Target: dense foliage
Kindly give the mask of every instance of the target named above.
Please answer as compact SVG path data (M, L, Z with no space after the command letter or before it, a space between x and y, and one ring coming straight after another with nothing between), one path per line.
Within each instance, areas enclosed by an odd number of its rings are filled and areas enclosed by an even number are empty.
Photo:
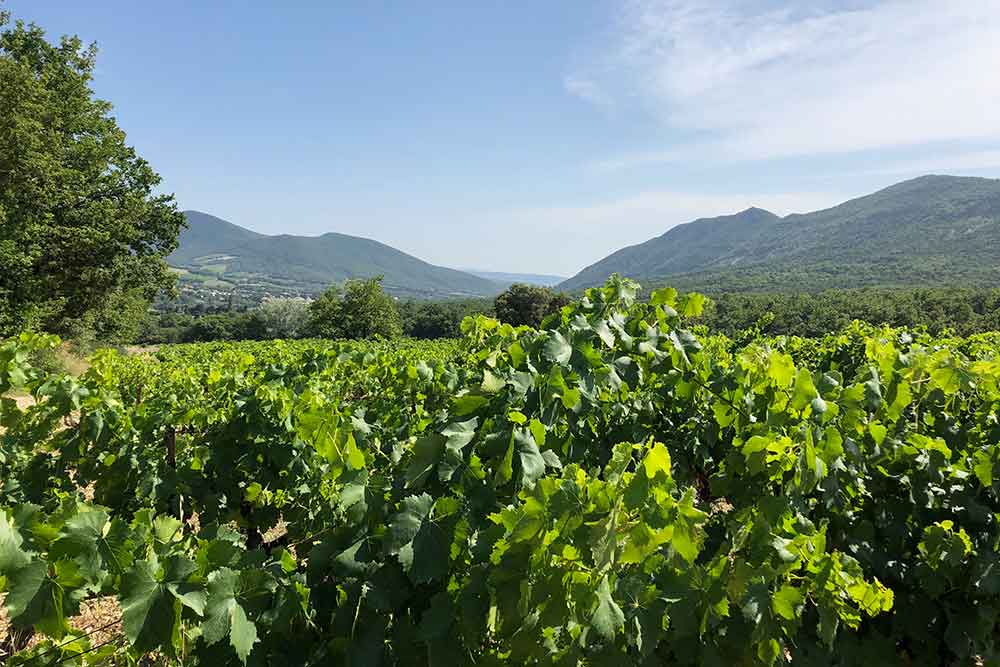
M710 330L741 340L758 333L815 337L845 328L856 320L875 325L925 329L933 334L952 332L964 336L991 331L1000 331L1000 290L960 288L894 289L865 288L848 290L827 290L815 293L721 293L712 295L698 321ZM278 312L285 312L283 319L288 322L288 312L305 309L304 301L296 299L273 299L256 308L231 309L223 307L212 313L203 306L187 312L168 311L151 315L139 335L138 343L202 342L216 340L255 340L273 338L297 338L309 331L300 327L280 326ZM403 335L415 338L457 338L461 336L460 323L466 316L480 314L495 316L493 304L484 299L432 301L405 300L395 303L401 315Z
M856 319L877 325L886 324L896 327L922 327L935 334L948 330L963 335L1000 330L1000 289L929 288L925 289L873 289L827 290L816 293L728 293L714 294L702 320L710 329L732 335L759 325L766 333L815 337L844 328Z
M527 326L538 327L546 317L558 312L569 300L565 294L556 292L546 287L515 283L496 297L494 304L494 312L500 321L516 326Z
M174 248L183 219L170 196L155 193L160 177L126 142L125 135L111 115L111 104L94 98L90 83L95 64L95 48L85 48L78 38L63 38L59 44L48 43L41 29L19 23L5 28L6 18L0 14L0 268L0 335L30 327L74 335L94 331L102 339L131 336L150 299L173 282L163 258Z
M306 337L310 336L308 300L294 298L265 299L259 306L230 308L228 304L212 309L201 304L187 309L172 303L171 310L148 313L135 341L142 344L162 344L166 343L285 339ZM420 339L461 338L461 322L466 316L493 313L492 301L485 299L458 299L442 301L408 300L395 302L404 336ZM361 337L345 325L337 328L349 339L356 339Z
M108 660L117 645L94 647L66 622L84 598L112 594L122 609L125 651L134 657L152 651L188 664L499 665L893 665L996 664L998 660L1000 503L1000 335L948 338L856 324L821 339L763 337L740 344L687 324L702 313L703 297L660 290L636 304L636 285L617 279L562 310L540 330L469 318L461 343L373 343L276 342L165 347L154 360L102 352L80 379L36 373L30 366L31 351L53 344L49 338L25 335L0 346L0 392L23 387L39 401L26 412L4 399L0 416L0 575L10 618L51 638L32 650L87 664Z
M457 338L461 336L461 324L465 317L480 314L492 316L494 312L492 301L485 299L454 299L443 301L429 301L407 300L396 303L402 319L403 331L406 336L422 339Z
M383 337L388 339L402 335L402 322L394 300L382 288L382 275L369 279L348 279L342 288L334 284L308 306L309 314L306 330L313 336L338 339Z

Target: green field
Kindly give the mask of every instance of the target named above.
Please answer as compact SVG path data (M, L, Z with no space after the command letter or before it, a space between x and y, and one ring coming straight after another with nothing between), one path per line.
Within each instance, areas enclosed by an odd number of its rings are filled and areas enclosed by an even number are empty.
M26 659L123 664L153 655L164 664L205 665L858 665L997 664L1000 603L997 545L1000 540L1000 333L950 338L857 323L819 338L757 336L739 343L689 322L702 311L703 297L659 290L637 303L635 284L613 280L534 329L469 318L461 340L376 342L278 341L167 346L141 356L99 351L81 376L50 376L31 368L32 356L55 341L30 334L0 345L0 392L28 391L38 403L24 408L4 399L0 420L0 577L10 623L44 636L20 654ZM84 600L113 599L122 618L115 640L97 642L72 621Z

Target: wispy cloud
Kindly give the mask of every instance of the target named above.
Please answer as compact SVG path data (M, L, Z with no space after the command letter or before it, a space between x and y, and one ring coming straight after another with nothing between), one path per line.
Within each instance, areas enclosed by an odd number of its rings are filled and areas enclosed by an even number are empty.
M960 139L1000 139L1000 12L1000 0L875 0L847 3L756 0L623 0L619 30L591 71L575 74L615 100L639 100L661 118L666 126L701 138L651 151L606 159L602 166L609 168L682 160L741 160L883 149Z
M578 76L570 75L564 78L563 84L567 92L584 100L602 108L609 109L614 106L614 100L601 86L591 79L583 78Z
M892 162L877 168L861 170L861 173L883 175L904 175L936 173L974 172L982 170L995 170L1000 168L1000 150L982 150L951 153L945 153L930 157Z

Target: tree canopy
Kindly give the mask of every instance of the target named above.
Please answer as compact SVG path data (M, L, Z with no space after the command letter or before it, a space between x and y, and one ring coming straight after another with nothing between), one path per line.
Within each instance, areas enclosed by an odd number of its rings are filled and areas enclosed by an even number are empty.
M558 311L569 302L568 297L561 293L556 293L548 288L517 283L512 285L495 299L495 310L497 319L515 326L526 325L537 328L545 317Z
M383 291L382 284L382 275L368 279L347 280L342 290L338 285L331 286L309 306L310 315L308 329L311 335L326 338L370 338L378 336L392 338L402 335L402 321L394 299Z
M160 176L126 142L126 135L111 114L112 104L96 98L90 86L95 65L96 46L84 46L79 37L63 37L58 44L48 42L42 29L19 21L11 25L6 15L0 16L0 267L0 335L29 327L73 335L87 329L111 338L134 327L147 302L173 282L164 258L173 249L184 221L171 196L156 192Z

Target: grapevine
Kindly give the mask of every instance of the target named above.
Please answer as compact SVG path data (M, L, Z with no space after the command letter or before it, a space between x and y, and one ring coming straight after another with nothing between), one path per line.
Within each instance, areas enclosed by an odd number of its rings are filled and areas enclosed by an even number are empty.
M153 654L188 665L550 665L999 664L1000 339L990 333L962 340L861 324L816 340L748 334L737 343L697 325L705 297L662 288L639 302L637 284L615 277L534 329L477 317L463 322L463 341L403 344L308 341L169 346L146 358L102 350L80 378L41 372L32 365L32 355L57 343L52 337L28 334L0 343L0 392L28 391L36 401L27 410L0 398L0 586L12 624L41 634L67 664L98 664L122 653L117 646L96 648L68 623L85 599L114 595L121 610L127 660Z

